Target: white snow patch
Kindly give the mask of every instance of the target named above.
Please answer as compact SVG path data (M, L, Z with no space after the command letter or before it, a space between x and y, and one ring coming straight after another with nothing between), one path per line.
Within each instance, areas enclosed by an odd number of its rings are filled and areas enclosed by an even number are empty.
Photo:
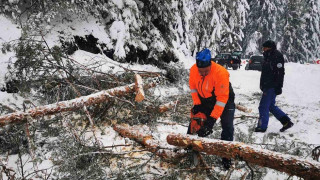
M62 23L53 22L51 22L56 24L52 27L51 25L50 33L48 33L45 37L45 39L50 47L54 47L52 46L61 44L59 39L61 35L63 37L67 40L73 40L74 35L75 36L80 36L85 37L83 36L92 34L95 38L99 39L98 42L100 43L104 43L106 44L108 48L112 48L111 40L109 35L108 34L105 30L105 26L104 25L99 23L96 19L90 16L88 16L86 20L80 19L75 16L71 16L72 22L67 21Z
M124 4L123 0L111 0L119 9L123 9Z
M93 54L85 51L79 50L77 50L74 54L70 56L71 58L75 60L79 63L83 65L87 68L97 67L97 63L101 65L98 69L106 73L110 73L117 74L127 71L126 69L129 69L135 71L159 72L163 72L164 71L152 65L142 65L135 63L132 64L128 63L121 63L114 61L111 59L101 54Z
M126 56L124 46L124 41L126 36L125 33L125 25L123 21L116 21L114 22L113 22L110 28L110 35L113 40L116 40L115 53L115 55L121 58L125 57Z
M0 29L0 49L4 48L3 47L3 43L19 39L19 38L21 35L21 30L17 27L19 26L15 24L4 16L2 15L0 15L0 20L1 24ZM1 67L0 76L0 89L4 84L4 77L7 72L8 72L7 67L9 62L14 62L16 58L15 59L15 55L13 52L9 52L5 54L2 53L2 51L0 51L0 69Z

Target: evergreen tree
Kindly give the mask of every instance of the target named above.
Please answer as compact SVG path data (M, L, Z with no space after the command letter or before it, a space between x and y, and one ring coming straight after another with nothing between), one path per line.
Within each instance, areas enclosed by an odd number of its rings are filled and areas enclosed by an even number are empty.
M320 48L319 50L320 44L320 1L318 0L307 0L306 3L307 12L303 15L306 21L307 41L307 49L311 51L307 51L307 55L306 61L311 62L316 59L320 57Z
M242 50L242 46L241 44L243 40L244 36L243 30L246 24L246 18L249 8L249 6L246 0L231 0L228 5L227 7L229 10L228 15L229 13L229 16L227 20L228 24L229 30L224 36L223 41L229 42L229 44L224 51Z
M250 49L252 53L258 53L260 50L263 42L270 39L279 42L279 38L281 38L283 34L282 35L283 27L283 23L281 20L284 11L283 7L287 4L285 2L274 0L262 0L260 1L250 1L249 6L250 4L250 12L248 18L248 23L245 29L245 36L244 45L245 52L249 53L248 49L252 46L258 47L257 48L256 52L254 52ZM252 44L252 39L256 38L255 44Z
M305 22L303 18L302 19L304 12L304 1L298 2L295 0L290 0L286 9L285 18L286 24L285 24L283 40L281 50L285 56L285 59L288 61L298 62L299 61L303 61L306 59L306 55L309 54L310 51L307 49L306 44L307 39L306 38Z
M191 21L191 26L193 30L193 34L195 41L193 47L190 48L196 52L204 47L210 48L214 53L223 52L221 51L227 52L241 49L240 43L242 39L243 35L242 30L245 24L246 11L248 7L246 1L222 1L204 0L199 4L195 3L195 8L193 17Z

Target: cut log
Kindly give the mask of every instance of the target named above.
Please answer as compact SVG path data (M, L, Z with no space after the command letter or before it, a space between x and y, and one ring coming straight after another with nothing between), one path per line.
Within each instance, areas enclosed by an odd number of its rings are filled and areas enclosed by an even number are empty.
M141 129L145 129L143 130L150 129L146 126L143 127L139 126L135 126L137 127L126 125L128 124L117 124L115 125L114 125L113 129L118 132L121 136L129 138L141 144L149 151L153 153L166 160L177 160L177 158L184 157L186 153L178 153L174 152L171 150L165 149L162 147L160 147L160 142L154 139L152 135L144 134L146 133L141 132Z
M141 76L139 74L135 74L135 86L136 94L135 101L138 102L142 102L140 101L144 100L145 96L143 88L143 82Z
M135 91L135 83L125 86L117 87L112 89L101 91L97 93L86 96L84 96L71 100L58 102L54 104L44 105L46 106L41 106L26 110L26 112L16 112L1 116L0 117L0 127L4 126L7 124L17 123L25 121L28 116L34 118L39 117L45 115L50 115L61 112L71 111L82 108L85 106L90 106L96 104L102 103L107 101L114 96L120 97L126 94L131 93ZM148 89L155 86L157 82L152 82L145 85L144 88Z
M211 139L203 138L199 138L194 136L177 134L171 134L167 136L167 142L172 145L183 147L188 147L190 146L194 149L200 152L204 152L210 155L215 155L227 158L231 158L243 160L253 164L274 169L292 175L298 176L307 179L313 180L320 179L320 163L312 160L306 160L299 158L299 157L266 150L238 142L233 142Z
M244 112L249 113L253 110L251 109L249 109L243 106L236 104L236 109L237 109Z

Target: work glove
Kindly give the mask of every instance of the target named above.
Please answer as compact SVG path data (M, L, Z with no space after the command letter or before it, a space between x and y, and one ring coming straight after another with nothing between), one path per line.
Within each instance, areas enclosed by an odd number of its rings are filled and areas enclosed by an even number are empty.
M216 121L216 119L211 117L210 117L205 121L204 120L204 125L202 126L201 127L197 133L199 137L205 137L212 133L213 132L212 130L214 125Z
M282 94L282 88L276 88L275 90L275 94L278 95Z
M197 114L199 112L203 112L203 109L201 105L194 105L192 109L192 113L195 114Z

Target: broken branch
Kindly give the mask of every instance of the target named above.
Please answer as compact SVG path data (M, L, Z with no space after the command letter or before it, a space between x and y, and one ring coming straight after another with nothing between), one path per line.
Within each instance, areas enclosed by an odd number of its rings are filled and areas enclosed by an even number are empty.
M178 153L176 153L169 150L166 150L166 148L161 148L160 146L160 142L154 139L152 135L150 135L140 132L141 129L145 129L149 127L140 127L142 126L133 127L126 124L118 125L117 124L112 128L124 137L126 137L136 141L137 142L143 145L149 151L156 154L158 156L168 160L176 159L177 158L182 157L186 154Z
M119 97L124 95L130 93L134 92L135 88L135 83L125 86L117 87L112 89L101 91L97 93L86 96L84 96L70 100L66 101L62 101L52 104L37 107L26 110L26 112L16 112L0 116L0 128L8 124L23 122L26 120L26 117L30 117L34 118L39 117L45 115L51 115L60 112L72 111L78 109L85 107L83 106L88 106L101 103L108 101L111 97ZM157 82L152 82L145 85L144 88L148 89L155 86Z

